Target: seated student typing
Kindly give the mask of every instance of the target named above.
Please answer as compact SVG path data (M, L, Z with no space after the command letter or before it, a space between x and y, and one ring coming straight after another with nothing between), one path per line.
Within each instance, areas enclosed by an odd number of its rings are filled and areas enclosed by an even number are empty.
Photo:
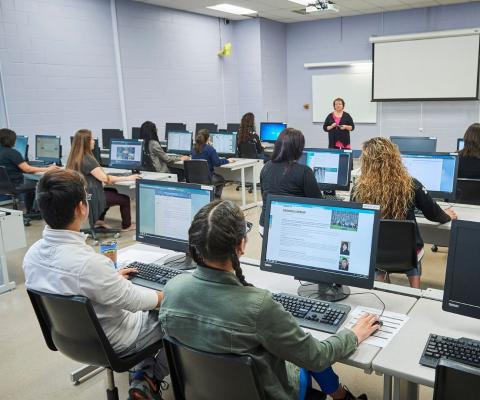
M264 218L268 194L280 195L286 195L315 198L321 198L322 194L319 188L313 172L308 166L300 164L296 161L302 156L305 144L305 138L301 131L291 128L286 128L280 134L274 146L274 150L270 161L265 164L261 172L260 179L261 189L263 201L262 210L259 223L260 225L259 232L263 235Z
M92 151L95 143L91 130L83 129L76 132L72 142L72 146L67 163L66 168L74 170L83 174L87 181L89 193L91 193L94 200L91 203L92 210L91 211L94 217L96 226L108 228L104 221L104 219L109 207L116 205L120 205L120 209L122 224L122 231L128 231L135 230L136 226L131 221L131 209L129 196L118 193L117 189L103 187L104 184L111 184L122 181L134 181L140 177L136 174L128 176L114 176L106 174L103 169L93 155Z
M249 143L255 145L256 150L258 158L264 158L264 149L262 145L259 137L256 131L255 122L255 118L253 113L250 112L243 115L237 135L237 152L239 157L244 157L241 152L242 144Z
M351 200L364 203L380 205L382 219L407 220L412 220L416 222L415 213L415 208L420 209L426 218L434 222L445 223L458 217L452 208L444 211L432 198L420 182L411 176L403 165L398 147L387 138L377 137L365 142L362 147L361 164L361 173L352 190ZM412 288L420 288L421 269L419 264L406 273ZM416 229L417 253L423 249L424 244L417 225ZM383 281L385 277L385 273L378 272L377 279Z
M219 157L215 149L211 144L208 129L200 129L195 138L195 143L192 154L192 159L202 159L207 160L212 184L216 187L215 195L220 199L221 196L225 179L214 171L214 168L223 165L234 162L234 159L227 159Z
M13 148L15 146L16 138L16 132L5 128L0 130L0 166L4 166L13 185L18 189L32 189L24 195L24 199L26 211L27 214L31 212L34 203L36 182L32 181L24 180L23 173L33 173L51 171L60 169L54 165L47 167L38 167L30 166L25 160L23 155Z
M475 123L470 125L464 135L464 148L458 152L459 157L458 176L459 178L480 179L480 123Z
M27 288L55 294L84 296L90 299L102 327L114 350L122 356L133 354L161 339L162 334L157 311L147 312L159 307L163 297L163 293L133 285L128 279L128 275L136 270L130 268L117 271L109 258L97 253L85 243L86 235L80 233L80 227L83 221L87 219L89 210L87 201L86 182L80 174L71 170L47 172L38 183L37 198L41 213L47 224L43 232L43 238L32 245L25 256L23 264ZM159 385L161 381L169 372L164 353L162 350L157 356L145 360L137 366L129 392L132 400L160 399Z
M334 399L367 399L366 395L355 397L339 383L339 379L330 366L335 362L353 353L360 343L378 329L377 316L365 315L351 330L345 329L323 341L317 340L300 328L291 314L275 301L268 290L257 288L246 282L238 259L244 254L247 241L246 221L240 208L232 202L217 200L203 207L196 215L189 230L189 250L198 266L193 274L184 274L169 281L164 290L165 295L160 312L160 319L166 334L186 345L202 351L217 353L229 353L252 356L267 400L304 400L307 382L312 374L322 389Z

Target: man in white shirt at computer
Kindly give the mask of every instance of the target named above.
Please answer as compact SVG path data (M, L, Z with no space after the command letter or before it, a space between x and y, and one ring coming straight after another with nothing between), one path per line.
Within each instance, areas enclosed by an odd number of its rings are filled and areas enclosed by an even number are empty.
M162 332L158 318L158 311L148 311L158 308L163 298L163 293L133 285L128 279L128 275L136 270L129 268L117 271L109 258L95 252L86 242L86 235L80 232L81 225L88 217L88 197L85 179L78 173L71 170L62 170L45 174L37 184L37 202L43 217L48 225L44 229L42 238L29 248L24 260L24 269L27 288L55 294L84 296L90 299L103 329L114 349L121 357L133 354L162 338ZM131 400L161 399L160 384L169 371L163 349L154 357L150 357L134 368L129 394Z

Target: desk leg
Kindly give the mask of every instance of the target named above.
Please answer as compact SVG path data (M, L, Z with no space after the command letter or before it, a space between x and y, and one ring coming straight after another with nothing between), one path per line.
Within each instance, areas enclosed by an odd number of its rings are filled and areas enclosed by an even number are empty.
M87 365L80 368L70 373L72 382L76 385L80 383L80 380L84 378L88 375L90 377L94 377L92 376L96 375L105 369L106 368L100 367Z
M383 400L392 400L392 376L390 375L384 374L384 387Z
M256 175L258 163L257 163L253 165L252 169L252 173L253 191L253 197L255 206L257 206L257 175Z
M394 376L393 389L393 400L406 400L404 399L413 400L418 400L419 394L419 388L417 384L395 377Z
M241 181L242 199L242 207L245 207L246 205L246 196L245 177L245 168L241 168Z

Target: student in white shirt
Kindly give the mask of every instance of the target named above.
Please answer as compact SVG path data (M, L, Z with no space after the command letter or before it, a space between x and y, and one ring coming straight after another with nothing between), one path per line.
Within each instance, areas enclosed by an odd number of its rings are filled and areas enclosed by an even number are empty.
M27 288L55 294L84 296L90 299L103 329L114 349L121 356L133 354L162 338L162 332L158 317L158 311L149 311L158 308L163 298L163 293L133 285L128 279L129 274L136 270L129 268L117 271L110 259L94 251L86 242L86 235L80 233L80 226L89 216L85 179L78 173L72 170L61 170L47 173L39 180L37 187L37 200L42 216L48 225L44 229L42 238L30 247L24 259L24 269ZM154 357L150 357L135 367L131 375L130 400L140 400L161 399L160 385L163 379L168 373L168 367L163 349Z

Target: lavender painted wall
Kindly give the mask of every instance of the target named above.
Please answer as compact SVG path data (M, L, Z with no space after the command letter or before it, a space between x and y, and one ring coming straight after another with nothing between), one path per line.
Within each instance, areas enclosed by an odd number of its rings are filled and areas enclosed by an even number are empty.
M287 25L287 71L288 121L289 125L302 129L306 136L308 145L327 146L327 139L320 124L312 124L312 111L302 109L303 103L311 103L312 95L312 75L334 73L348 68L306 70L302 64L309 62L320 62L371 59L371 46L367 40L373 35L385 35L478 27L480 19L480 2L367 15L291 24ZM402 102L382 103L378 104L378 116L376 124L359 124L352 134L352 145L357 149L364 140L375 135L425 135L438 137L438 150L448 151L456 148L456 138L462 136L468 125L479 120L480 106L478 101L461 101L457 102Z

